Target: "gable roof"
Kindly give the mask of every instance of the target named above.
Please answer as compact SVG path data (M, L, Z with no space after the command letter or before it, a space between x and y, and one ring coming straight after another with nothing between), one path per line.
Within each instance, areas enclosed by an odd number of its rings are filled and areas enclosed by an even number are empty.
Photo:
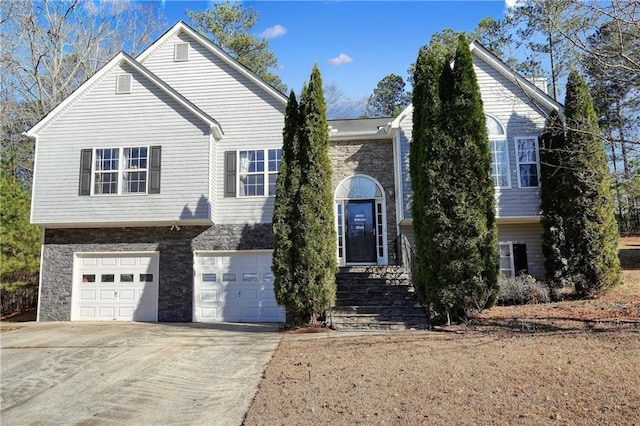
M555 110L563 112L564 108L562 104L558 102L526 78L514 70L480 43L474 40L470 45L470 49L472 53L499 73L519 87L536 102L549 110ZM411 103L392 123L391 128L397 128L401 120L413 112L413 106Z
M184 33L188 36L196 41L205 48L262 89L278 100L285 104L287 103L288 99L284 94L263 80L252 71L233 58L220 47L185 23L184 21L178 21L176 24L136 57L137 62L143 63L152 53L166 42L170 38L177 34Z
M95 83L110 71L117 65L126 64L142 75L149 81L177 102L193 115L209 126L216 140L221 139L223 132L221 127L218 122L192 103L150 71L124 52L120 52L78 88L69 96L24 134L26 136L32 138L37 137L38 133L50 122L60 114Z
M503 61L491 52L480 43L475 40L471 42L470 48L471 52L505 77L520 87L525 93L533 98L536 102L550 110L554 109L563 112L564 106L558 102L526 78L511 68Z

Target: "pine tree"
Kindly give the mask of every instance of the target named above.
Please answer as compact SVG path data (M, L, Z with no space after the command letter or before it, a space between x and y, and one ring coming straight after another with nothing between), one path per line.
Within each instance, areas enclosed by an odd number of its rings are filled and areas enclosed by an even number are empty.
M332 173L328 152L329 146L328 127L321 75L315 65L308 86L304 86L299 106L292 92L287 105L283 135L283 156L276 187L276 197L272 226L274 237L273 271L275 276L275 290L278 303L286 307L290 322L297 324L313 322L317 315L321 314L335 301L336 245L333 210Z
M22 287L37 287L38 283L40 248L42 231L29 223L30 199L30 193L24 186L15 162L15 151L6 151L0 170L0 194L2 194L2 202L0 206L0 234L1 248L0 271L1 282L0 287L5 290L12 290Z
M295 93L291 91L285 113L285 123L283 133L283 149L280 167L276 183L276 192L272 224L272 230L274 241L272 268L275 277L274 286L276 299L279 305L285 306L288 311L295 312L301 309L299 302L299 291L293 278L293 266L295 262L295 254L292 239L292 226L297 222L297 210L296 205L299 189L300 173L298 155L299 150L298 131L300 124L299 108Z
M567 191L564 195L567 199L566 224L566 235L569 258L569 272L574 276L577 294L582 297L591 296L602 289L620 283L620 265L617 252L618 232L610 186L611 180L603 145L600 140L598 121L586 82L577 72L571 71L567 83L565 108L567 131L567 154L566 165L569 172L567 178L568 182Z
M433 58L421 53L413 80L417 83L414 93L414 125L412 154L418 153L411 163L412 175L417 177L414 187L414 223L421 229L416 229L416 243L419 286L426 300L441 312L445 311L455 317L465 318L471 310L486 308L494 303L497 291L498 257L493 182L491 176L490 157L483 106L473 67L468 41L460 35L452 68L448 59L438 67L433 62L438 55L434 52ZM440 70L439 76L432 74Z
M543 233L542 249L544 256L545 274L547 281L559 287L567 274L566 268L567 264L566 233L564 220L567 200L565 196L568 181L565 160L567 151L564 124L559 113L554 110L547 119L544 132L541 138L540 157L541 185L541 202Z

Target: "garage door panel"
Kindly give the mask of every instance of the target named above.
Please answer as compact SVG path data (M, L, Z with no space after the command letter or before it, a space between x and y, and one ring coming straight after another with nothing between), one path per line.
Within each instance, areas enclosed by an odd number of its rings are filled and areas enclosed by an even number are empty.
M117 296L119 300L124 301L132 301L136 300L136 291L134 290L122 289L118 291Z
M271 265L271 255L262 253L225 254L211 255L196 255L196 274L194 294L194 321L213 322L225 321L234 322L284 322L284 310L277 305L273 291L273 275L270 269ZM214 313L204 310L213 308L215 304L219 309ZM217 297L214 301L211 291L217 291ZM266 312L263 307L268 307L271 311Z
M81 290L80 293L80 299L83 301L95 301L97 297L97 292L94 290Z
M78 254L74 266L80 270L74 274L79 280L74 285L74 313L71 319L84 320L90 320L157 321L158 279L158 257L154 255L94 254L88 255Z

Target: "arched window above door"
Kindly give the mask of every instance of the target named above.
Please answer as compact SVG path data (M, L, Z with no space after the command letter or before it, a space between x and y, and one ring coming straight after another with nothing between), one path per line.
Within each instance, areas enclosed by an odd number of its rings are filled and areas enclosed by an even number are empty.
M335 194L335 199L378 199L384 197L380 184L370 177L363 175L355 175L343 180L336 189Z

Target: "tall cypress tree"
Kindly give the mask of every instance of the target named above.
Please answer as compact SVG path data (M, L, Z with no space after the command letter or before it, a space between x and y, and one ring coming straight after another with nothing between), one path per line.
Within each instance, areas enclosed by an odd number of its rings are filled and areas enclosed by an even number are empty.
M572 71L568 78L566 93L565 108L567 131L567 154L566 165L569 172L567 189L566 234L569 258L569 271L574 277L577 295L584 297L591 296L603 288L619 283L620 279L620 265L617 252L618 232L610 186L611 180L603 145L600 140L598 121L586 82L577 72Z
M565 195L569 189L568 185L570 181L567 175L568 171L566 164L567 149L564 124L559 113L555 109L547 119L545 125L545 130L541 138L540 152L541 190L541 202L543 233L542 248L544 256L545 278L555 286L560 286L563 279L567 277L567 261L568 255L567 251L565 221L567 199Z
M337 267L336 256L336 242L333 211L332 172L328 151L329 147L328 127L321 75L315 65L308 86L303 87L300 105L296 100L295 95L291 92L285 115L285 127L283 133L283 155L277 183L272 227L274 238L273 271L275 276L275 292L278 303L286 307L290 322L301 324L312 322L334 302L336 290L335 275Z
M335 275L337 269L336 250L336 240L333 207L332 180L332 170L328 152L329 148L329 136L322 80L319 68L315 65L312 71L308 85L302 94L300 105L301 123L299 138L300 186L297 204L299 220L294 228L292 241L296 250L296 261L294 265L294 278L299 284L304 310L301 314L305 321L313 322L315 315L324 311L335 301L336 288Z
M299 143L298 136L300 124L299 106L294 92L291 90L285 113L283 136L283 149L280 167L276 183L276 193L273 212L272 229L274 241L272 268L275 277L274 288L277 302L291 312L295 312L301 309L299 294L299 288L293 277L293 266L296 262L295 253L292 241L292 229L297 221L298 217L296 204L300 186Z
M448 60L429 69L429 55L419 55L415 77L419 91L414 97L414 125L412 155L416 151L417 157L411 160L412 175L417 177L414 187L414 222L421 229L416 229L416 243L419 287L424 287L424 298L439 311L445 311L456 317L464 318L472 309L482 309L494 303L497 291L498 257L493 182L491 176L491 162L483 108L468 42L464 36L459 36L453 68Z
M432 245L436 234L435 219L438 213L432 210L437 205L435 188L433 183L437 181L437 173L431 162L437 161L438 157L432 154L434 147L438 147L437 139L440 133L438 129L440 113L440 103L438 83L446 55L430 46L421 48L414 71L413 109L413 118L412 141L410 155L410 170L413 193L412 212L417 268L414 279L414 285L418 294L423 302L435 304L438 298L435 290L438 262L433 261L437 254Z

